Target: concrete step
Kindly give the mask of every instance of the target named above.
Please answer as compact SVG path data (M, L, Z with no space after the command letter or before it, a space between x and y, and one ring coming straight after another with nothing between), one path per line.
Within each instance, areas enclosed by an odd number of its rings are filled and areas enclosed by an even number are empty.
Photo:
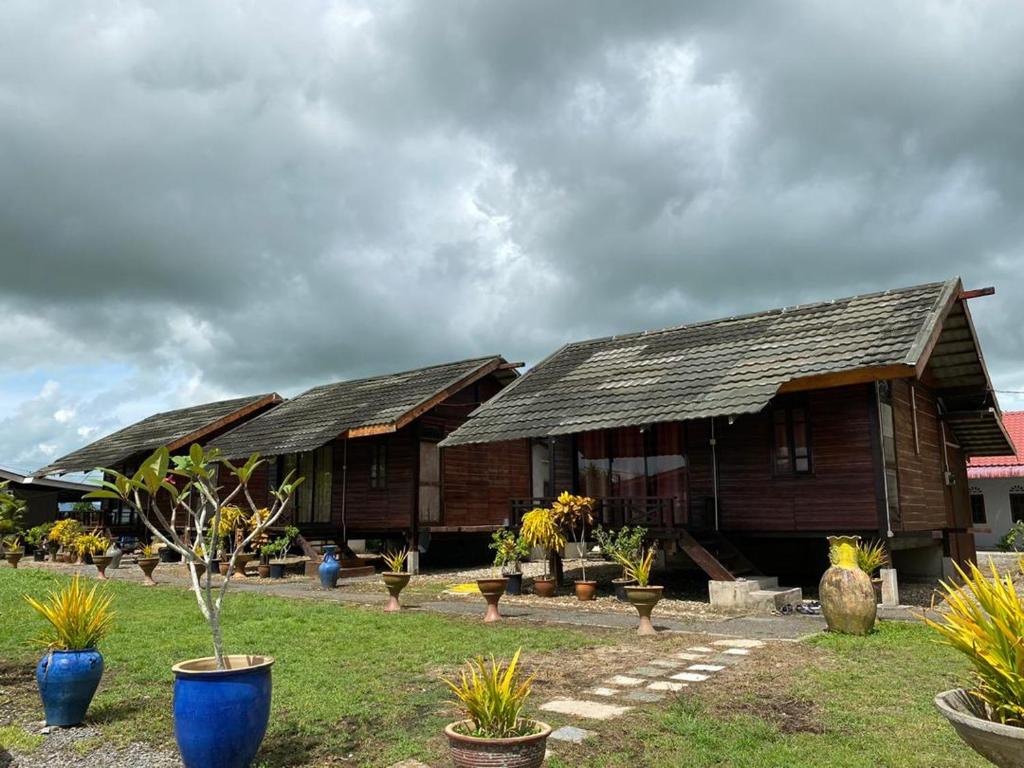
M757 590L749 593L749 608L759 611L767 612L780 609L787 604L796 605L802 601L802 591L799 587L791 588L775 587L777 588Z
M802 591L798 588L784 588L779 586L777 577L757 576L733 581L709 580L709 594L711 605L716 608L732 611L768 611L780 608L785 604L799 602L802 598Z

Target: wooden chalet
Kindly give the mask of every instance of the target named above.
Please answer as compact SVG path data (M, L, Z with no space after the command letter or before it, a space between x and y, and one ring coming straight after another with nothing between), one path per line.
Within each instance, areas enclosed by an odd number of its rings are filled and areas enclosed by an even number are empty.
M8 482L7 490L26 503L23 524L26 528L57 520L61 515L60 505L66 505L81 501L86 494L96 489L94 485L53 478L27 476L11 470L0 468L0 482Z
M965 458L1013 453L984 363L967 300L991 291L964 291L959 278L942 282L654 331L567 344L480 407L441 444L446 452L527 440L532 483L530 496L507 495L502 504L514 521L524 511L567 489L599 499L597 519L605 526L644 525L663 541L668 553L685 554L713 579L728 580L765 570L797 572L802 564L819 574L828 533L855 533L887 542L897 567L922 574L942 569L941 555L961 563L975 556Z
M174 453L184 452L194 443L204 444L249 419L254 418L283 402L279 394L272 393L208 403L155 414L98 440L58 459L33 474L38 477L76 472L89 472L100 467L131 473L136 471L141 461L162 445ZM95 514L81 522L91 526L101 526L114 532L144 535L146 529L127 505L105 503Z
M504 442L439 451L439 442L465 421L469 413L517 378L516 367L495 355L315 387L211 442L228 459L240 459L256 453L271 459L250 485L255 500L266 499L266 490L292 469L305 478L296 495L291 519L306 540L347 542L353 539L400 539L425 546L434 534L483 533L509 523L509 498L531 494L527 440Z

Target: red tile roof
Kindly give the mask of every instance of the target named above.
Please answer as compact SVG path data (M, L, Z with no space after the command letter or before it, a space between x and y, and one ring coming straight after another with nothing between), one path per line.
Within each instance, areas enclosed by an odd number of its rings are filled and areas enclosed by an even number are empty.
M993 457L978 457L970 459L968 463L968 478L973 479L1019 477L1024 477L1024 411L1003 413L1003 422L1005 427L1018 451L1016 455Z

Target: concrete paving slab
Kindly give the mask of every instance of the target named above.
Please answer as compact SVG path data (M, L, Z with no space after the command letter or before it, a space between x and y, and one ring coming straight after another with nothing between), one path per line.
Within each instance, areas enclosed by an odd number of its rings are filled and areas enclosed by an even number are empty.
M618 688L604 687L597 687L588 691L588 694L598 695L605 697L610 697L619 695L621 692Z
M599 720L605 720L620 716L632 708L628 706L622 706L590 701L569 699L555 699L540 706L541 710L584 718Z
M605 681L605 684L611 686L618 686L633 687L638 686L646 682L644 679L625 675L617 675Z
M672 680L690 682L701 682L708 679L708 675L692 672L682 672L670 676Z
M694 664L687 667L687 671L696 672L718 672L725 668L724 666L711 664Z
M714 641L712 644L718 647L746 649L756 648L760 648L764 647L765 643L759 640L739 638Z
M735 656L745 656L750 654L750 650L745 648L738 648L734 647L732 648L727 648L723 653Z
M707 655L702 653L700 654L688 652L681 652L676 654L676 658L683 660L690 661L700 661L706 659Z
M679 661L671 659L655 659L650 662L651 665L669 669L673 669L677 668L681 665Z
M665 691L678 692L688 685L687 683L666 681L656 681L651 683L647 687L648 689L654 691Z
M665 699L666 694L657 692L642 690L630 692L625 698L629 700L644 703L652 703L661 701Z
M552 731L549 738L557 741L561 741L576 744L580 744L586 739L595 735L594 732L573 726L567 725Z
M628 671L628 675L632 676L653 677L659 677L665 674L665 669L660 667L652 666L645 666Z
M714 649L706 646L695 646L687 649L690 653L700 653L705 654L714 652Z

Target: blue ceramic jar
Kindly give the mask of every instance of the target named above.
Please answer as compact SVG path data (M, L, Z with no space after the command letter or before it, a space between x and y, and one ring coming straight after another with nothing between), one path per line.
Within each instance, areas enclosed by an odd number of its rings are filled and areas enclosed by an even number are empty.
M94 649L70 651L55 650L47 653L37 666L36 677L47 724L64 727L81 724L102 676L104 664L102 655Z
M323 560L318 569L318 573L321 585L324 589L336 588L340 570L340 564L335 554L338 546L332 545L325 545L324 548Z

